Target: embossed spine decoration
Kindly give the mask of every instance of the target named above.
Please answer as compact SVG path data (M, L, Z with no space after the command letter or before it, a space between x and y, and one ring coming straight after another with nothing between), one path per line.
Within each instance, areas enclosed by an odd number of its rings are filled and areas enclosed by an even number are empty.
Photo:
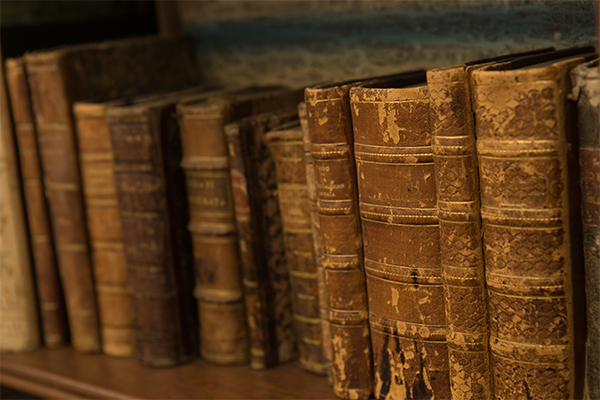
M66 344L69 336L65 305L57 266L53 240L47 206L34 120L27 77L22 58L5 60L6 76L19 152L26 208L30 233L35 274L37 278L37 290L41 319L43 340L46 347L53 348Z
M172 366L186 361L192 357L196 349L195 312L191 295L192 256L190 239L185 226L187 219L187 199L183 174L179 166L181 158L181 146L176 121L172 116L175 111L174 103L152 106L135 105L108 108L107 114L113 150L115 176L127 269L127 276L136 346L134 355L141 363L157 367Z
M446 304L447 341L448 345L451 389L453 399L492 399L492 384L488 340L487 305L483 259L478 174L468 68L462 65L453 67L427 71L430 105L430 116L433 145L441 255L442 279Z
M250 366L255 369L264 369L290 361L296 356L296 339L293 329L293 313L290 295L291 291L284 246L282 225L277 195L277 184L275 167L271 153L265 139L265 133L281 124L298 118L295 108L271 113L261 114L236 121L225 127L229 149L229 157L233 196L237 228L239 237L246 312L247 316L250 352Z
M573 81L573 98L577 100L579 136L579 159L581 171L582 216L585 269L585 289L587 301L587 328L586 351L586 365L584 399L600 399L600 197L600 141L599 124L600 88L600 71L597 60L576 67L571 72L571 77Z
M278 195L284 234L285 248L292 290L295 330L299 347L300 363L304 369L320 374L326 374L328 366L323 356L322 339L316 264L312 235L312 227L304 161L302 131L298 121L277 127L266 135L273 155L277 172Z
M114 174L114 162L109 128L106 116L107 103L92 103L78 102L73 105L81 166L84 201L90 239L91 253L99 313L102 349L105 354L120 357L133 357L135 345L135 338L132 325L130 300L127 290L127 267L124 251L120 216Z
M381 399L451 398L450 390L444 297L440 261L440 243L436 204L436 187L429 121L429 100L427 87L423 85L412 88L398 89L357 88L350 91L354 129L354 147L358 179L359 201L363 233L371 331L375 370L375 396Z
M332 345L332 369L334 393L339 397L350 399L369 398L372 392L372 374L371 343L369 330L367 298L362 250L362 240L358 210L357 189L352 144L352 122L348 95L351 85L307 88L305 98L311 142L311 152L314 164L317 205L321 230L322 259L327 289L327 303Z
M571 241L570 218L578 219L580 215L570 215L567 135L573 110L567 109L566 95L570 90L566 77L567 71L583 59L575 59L555 63L549 66L531 69L498 71L476 70L472 73L481 195L490 332L490 345L494 383L494 398L503 399L541 398L546 399L580 398L575 389L577 355L574 351L574 299L571 273L578 268L577 254L580 244Z
M0 120L0 195L0 312L2 319L0 326L0 351L25 351L32 350L40 345L40 339L37 316L35 293L32 276L25 219L18 173L18 164L10 119L10 114L5 82L4 68L0 64L0 105L1 109Z
M333 383L333 377L331 369L332 354L331 331L327 309L327 293L325 277L325 273L322 260L322 251L319 216L317 206L317 195L315 177L314 163L311 152L311 140L305 101L298 105L298 114L301 125L303 137L304 158L306 173L306 178L311 218L311 224L316 267L319 299L319 306L322 330L323 355L328 366L327 373L330 383Z
M230 111L228 102L208 103L199 105L179 106L178 111L183 147L183 158L182 165L186 175L191 220L188 227L192 235L194 252L196 284L194 294L198 302L198 310L200 318L200 332L201 356L207 361L219 364L238 364L248 362L248 344L240 266L240 262L230 180L227 145L224 129L225 124L229 119Z
M65 297L72 344L75 349L82 352L100 352L100 340L97 309L81 188L75 135L71 110L74 94L68 83L67 51L56 51L46 53L34 53L26 55L25 59L36 123L47 198L51 217L59 270Z

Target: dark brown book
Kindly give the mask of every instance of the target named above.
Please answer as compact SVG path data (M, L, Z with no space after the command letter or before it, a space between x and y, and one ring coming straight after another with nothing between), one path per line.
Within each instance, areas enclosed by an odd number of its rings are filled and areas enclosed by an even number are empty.
M328 365L323 355L322 325L321 321L317 271L312 233L312 225L304 159L303 132L298 120L282 125L269 132L266 137L275 163L277 174L278 199L281 212L286 256L292 291L294 314L294 325L297 338L301 367L314 373L327 374Z
M370 84L349 90L354 130L354 147L358 180L359 202L363 233L369 312L375 371L375 397L380 398L451 398L446 330L445 304L440 261L440 238L436 201L436 187L429 120L429 100L425 72L410 74L390 85Z
M265 133L283 123L298 119L296 108L265 113L239 120L225 126L228 144L232 192L239 243L248 331L250 360L251 368L263 369L287 362L296 357L296 339L293 329L293 315L290 284L285 253L282 226L277 194L276 172L272 156L265 139Z
M42 330L42 336L45 346L52 348L66 344L69 340L69 334L63 294L57 267L53 240L47 206L36 133L29 88L23 58L6 59L6 76L17 143L18 147L29 231L31 242L34 268L36 279Z
M582 398L582 389L584 342L579 327L584 319L583 263L582 258L577 158L575 106L565 99L572 88L567 77L569 70L585 60L585 54L530 66L507 64L473 70L472 77L480 184L490 332L490 347L495 398Z
M73 346L79 351L90 352L100 351L100 342L97 310L81 185L74 124L71 107L74 102L80 100L103 100L169 88L182 88L197 80L197 72L193 65L188 42L179 38L148 37L61 48L30 53L25 56L25 60L37 129L39 146L59 269L66 301Z
M195 295L199 303L201 356L207 361L219 364L236 364L248 362L248 347L246 322L243 299L243 288L241 280L241 267L230 179L227 143L224 127L226 123L255 114L297 105L301 98L301 92L278 88L248 89L194 104L182 104L178 108L184 154L182 165L186 173L191 218L189 229L193 237L196 277Z
M178 125L175 116L176 102L187 99L194 100L208 96L201 90L187 90L164 95L152 100L135 101L130 104L111 106L106 111L114 160L114 173L122 231L123 246L127 267L127 284L131 306L132 325L135 333L135 357L144 364L159 367L176 365L191 359L197 350L197 319L192 295L193 265L191 242L186 226L189 219L184 175L180 165L182 154Z

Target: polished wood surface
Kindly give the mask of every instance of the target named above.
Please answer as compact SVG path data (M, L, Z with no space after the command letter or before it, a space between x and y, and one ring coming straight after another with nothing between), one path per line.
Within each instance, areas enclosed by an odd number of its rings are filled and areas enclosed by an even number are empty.
M256 371L247 366L233 367L214 366L200 360L177 367L160 369L143 366L133 359L119 359L101 355L82 354L68 348L50 350L44 348L26 353L0 353L0 384L46 398L63 398L180 399L335 399L334 395L325 378L314 375L302 370L297 362L264 371Z

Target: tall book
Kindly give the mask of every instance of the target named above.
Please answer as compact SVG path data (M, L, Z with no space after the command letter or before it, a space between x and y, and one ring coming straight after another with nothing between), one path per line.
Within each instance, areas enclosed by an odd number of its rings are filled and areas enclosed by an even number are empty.
M479 169L490 332L490 347L495 398L582 398L582 388L584 341L577 326L585 319L584 310L583 275L579 200L576 129L574 105L565 100L572 87L567 76L570 69L584 61L585 56L575 56L524 67L509 63L473 70L472 77Z
M135 333L135 356L141 363L156 367L170 366L182 363L192 358L197 349L197 319L192 294L193 272L191 242L186 226L189 219L184 175L180 166L182 151L175 111L176 103L184 99L195 100L206 97L207 93L200 90L175 92L154 98L108 107L105 112L110 134L114 163L114 175L122 232L123 248L127 269L127 284L131 306L132 326Z
M375 397L396 399L451 398L446 333L445 305L440 262L440 238L437 211L436 187L429 116L429 95L424 71L407 74L395 82L366 84L350 90L350 98L354 131L354 147L358 181L359 202L364 244L366 280L369 299L369 314L375 371Z
M316 267L321 324L323 356L327 365L327 373L330 383L333 383L333 377L331 368L332 356L331 330L327 310L327 290L325 276L322 259L322 251L319 216L317 205L317 196L314 163L311 151L311 140L306 107L306 103L303 102L298 105L298 114L301 125L303 137L304 157L309 206L310 206L311 224Z
M37 291L41 321L43 343L50 348L54 348L69 342L69 336L65 304L56 262L56 257L47 206L34 119L27 76L22 58L14 58L5 60L7 84L11 102L11 106L19 155L28 225L31 241L34 269L37 283Z
M224 126L229 122L255 114L297 105L301 98L300 92L277 88L262 88L245 90L201 102L179 105L178 113L184 151L182 165L186 174L191 219L188 226L193 238L196 278L195 295L197 299L200 318L200 331L201 355L207 361L219 364L238 364L248 362L248 343L241 274L241 267L230 178L227 142Z
M312 225L304 159L303 133L299 121L294 121L278 127L268 133L266 137L272 152L277 172L278 199L281 212L286 255L291 285L294 311L294 323L299 349L300 363L303 368L314 373L327 374L328 365L323 355L322 325L320 315L320 307L318 285L318 275L315 260L314 244L312 237Z
M289 108L240 119L225 126L228 143L232 193L238 234L248 331L250 364L254 369L264 369L292 360L296 355L296 339L293 329L293 314L290 294L291 290L285 253L281 217L277 197L277 184L275 167L271 153L265 139L266 132L284 123L298 119L296 108Z
M30 259L26 224L23 209L17 158L13 135L9 106L5 83L4 68L0 64L0 210L0 312L2 316L2 322L0 326L0 351L24 351L31 350L39 346L40 342L36 302Z
M600 81L600 68L597 59L574 68L571 72L573 83L572 98L577 101L577 107L579 135L579 159L581 171L582 217L585 271L585 286L587 309L586 369L585 376L584 399L593 399L600 398L600 197L600 135L599 131Z
M72 342L75 349L85 352L96 352L100 350L97 307L91 266L78 160L72 105L77 100L99 100L144 93L165 88L180 88L195 82L197 73L192 62L190 48L187 42L179 38L148 37L61 48L30 53L24 56L31 92L44 178L57 254L58 266L65 296Z

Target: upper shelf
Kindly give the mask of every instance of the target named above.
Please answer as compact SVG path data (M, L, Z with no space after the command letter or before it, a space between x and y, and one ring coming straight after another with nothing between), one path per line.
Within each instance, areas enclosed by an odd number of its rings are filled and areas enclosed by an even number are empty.
M159 369L144 366L132 359L117 359L102 355L80 354L69 348L51 350L42 348L32 352L12 354L4 353L0 354L0 380L2 384L32 394L49 398L107 398L180 399L335 399L334 395L325 378L313 375L302 370L297 362L264 371L256 371L247 366L229 367L214 366L199 360L179 367Z

